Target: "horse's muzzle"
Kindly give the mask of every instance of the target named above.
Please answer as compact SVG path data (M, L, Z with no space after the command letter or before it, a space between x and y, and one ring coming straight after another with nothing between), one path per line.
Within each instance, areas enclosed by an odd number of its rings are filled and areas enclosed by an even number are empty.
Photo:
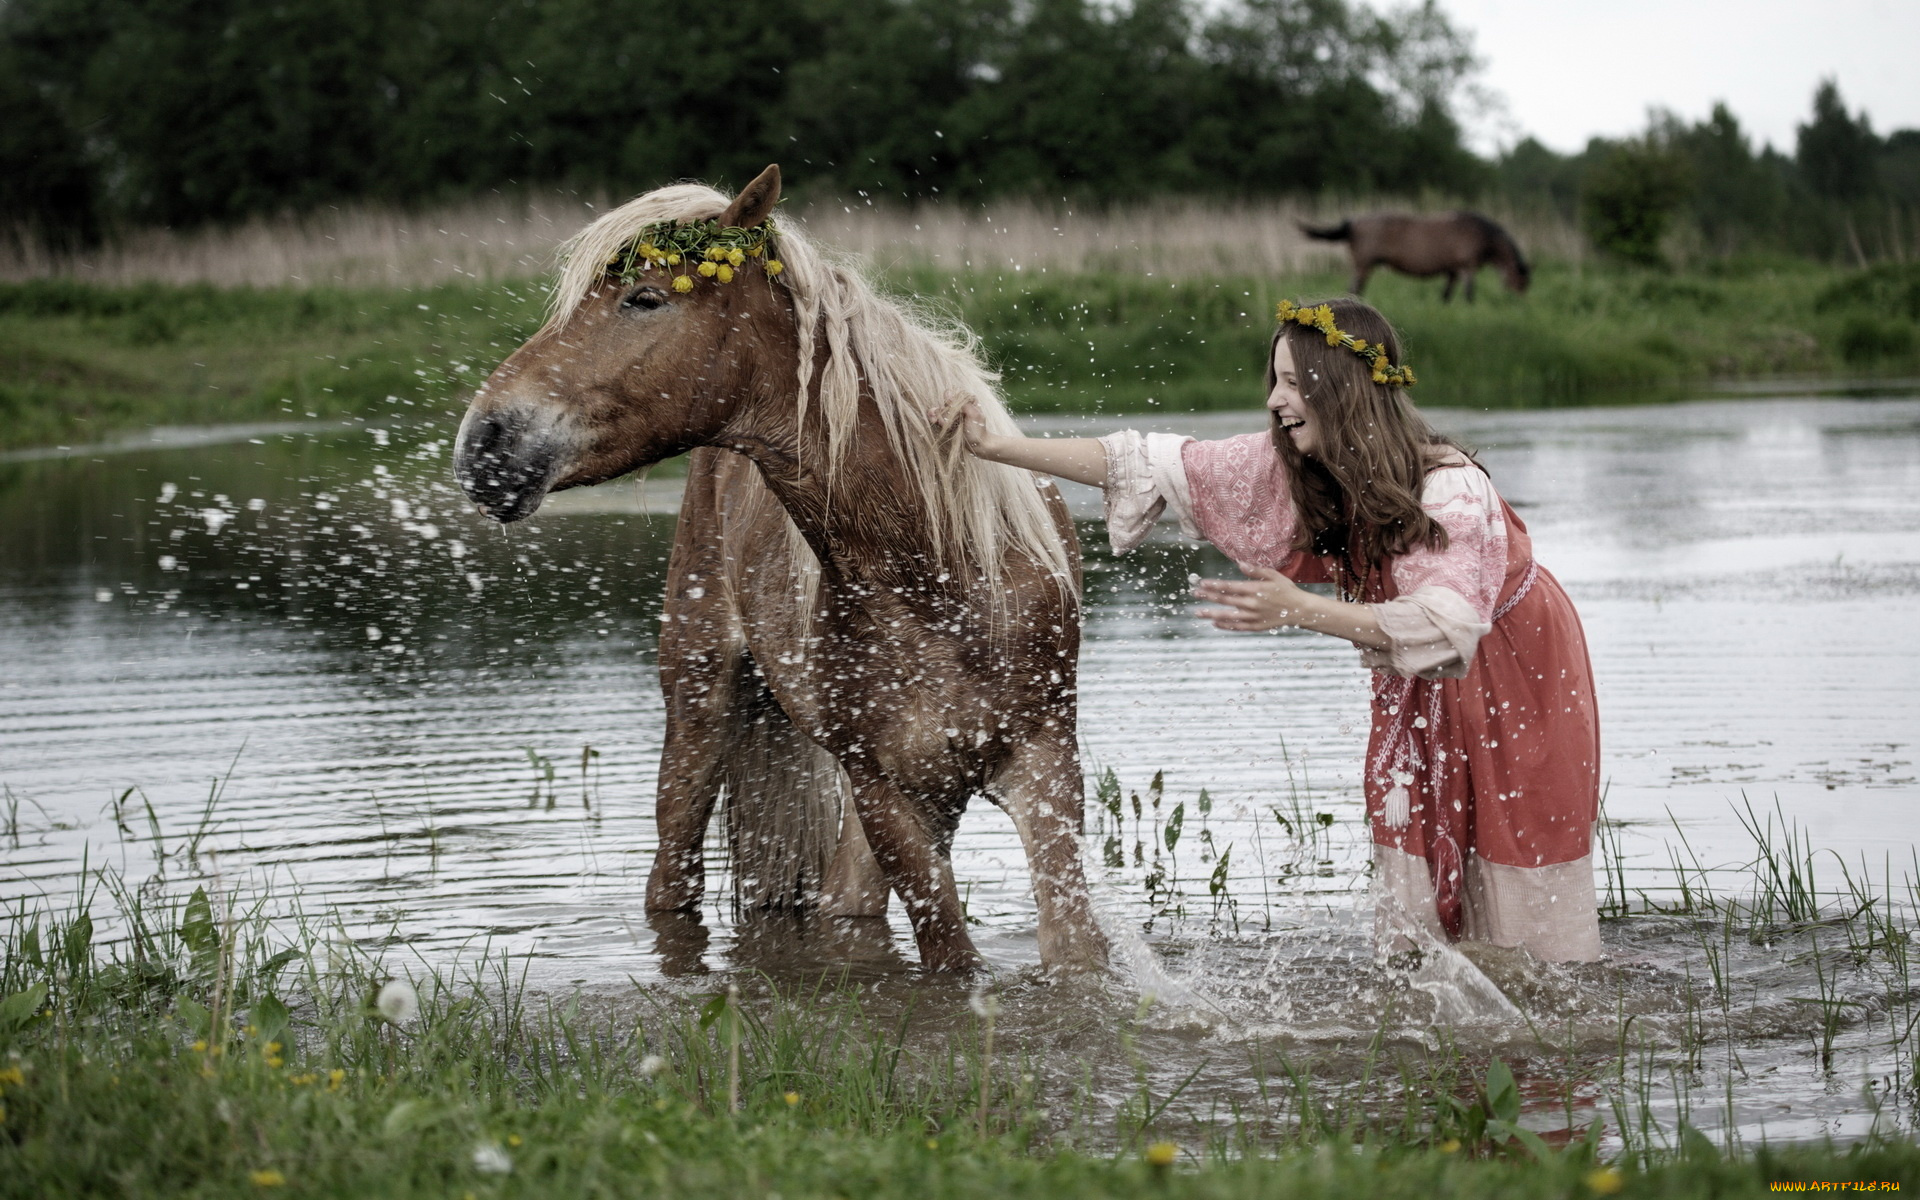
M548 439L529 435L528 421L514 414L470 413L463 423L454 454L454 472L463 491L483 514L504 524L524 518L537 509L547 493L553 477L556 455Z

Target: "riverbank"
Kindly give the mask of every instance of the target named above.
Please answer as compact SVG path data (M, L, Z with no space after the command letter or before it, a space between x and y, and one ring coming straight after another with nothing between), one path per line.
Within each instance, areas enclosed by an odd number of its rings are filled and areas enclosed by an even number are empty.
M378 415L423 406L456 417L465 392L539 325L545 290L536 282L380 289L248 288L149 284L109 287L39 279L0 285L0 448L95 442L138 427ZM1626 272L1544 263L1528 296L1511 296L1487 272L1477 303L1441 304L1436 284L1381 276L1368 293L1404 330L1422 404L1517 408L1673 395L1717 381L1814 374L1903 376L1920 373L1920 267L1884 266L1860 273L1780 260L1673 273ZM1345 281L1334 274L1302 274L1283 280L1013 270L957 273L919 267L893 272L888 283L978 330L1016 411L1116 412L1209 410L1257 405L1273 302L1280 298L1335 294Z
M912 1018L869 1013L857 987L774 985L764 977L737 977L702 995L638 991L627 998L529 995L506 962L480 963L467 983L422 971L396 979L345 942L280 944L204 887L170 905L151 895L110 922L128 940L102 948L84 906L57 920L19 912L5 922L0 1021L0 1197L61 1195L564 1196L1158 1197L1721 1196L1850 1184L1863 1191L1920 1187L1920 1148L1896 1134L1851 1145L1752 1146L1732 1155L1691 1128L1664 1145L1644 1144L1588 1107L1586 1126L1541 1132L1543 1078L1519 1081L1497 1060L1461 1077L1456 1051L1388 1064L1358 1098L1318 1090L1312 1070L1279 1062L1258 1111L1217 1113L1198 1127L1178 1114L1201 1101L1152 1091L1146 1077L1109 1119L1083 1091L1071 1116L1045 1089L1065 1071L1004 1033L996 1052L990 993L933 1039ZM1601 1143L1625 1135L1628 1146L1602 1154ZM936 1010L953 989L934 984Z

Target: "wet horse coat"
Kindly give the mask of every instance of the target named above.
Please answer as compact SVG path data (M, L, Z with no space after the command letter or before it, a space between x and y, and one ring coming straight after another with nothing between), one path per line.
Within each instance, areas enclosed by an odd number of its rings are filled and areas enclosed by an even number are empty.
M659 658L668 711L658 796L659 846L646 897L653 912L694 908L703 890L702 836L723 792L743 899L764 906L811 905L846 916L880 915L889 890L902 896L925 965L964 970L977 964L948 860L952 836L970 795L985 792L1009 811L1026 849L1038 906L1041 962L1051 968L1096 968L1106 961L1078 855L1081 797L1074 701L1079 565L1070 519L1050 482L973 458L925 417L951 394L972 394L1008 425L969 346L916 323L845 269L820 261L797 232L776 230L776 248L789 267L777 282L753 263L733 282L672 291L664 274L630 284L599 272L611 248L652 221L707 219L746 229L769 217L779 196L779 171L771 167L732 200L690 185L661 189L608 214L580 236L550 324L497 369L472 402L455 454L458 478L481 510L505 522L528 515L548 491L596 482L692 450L670 571Z

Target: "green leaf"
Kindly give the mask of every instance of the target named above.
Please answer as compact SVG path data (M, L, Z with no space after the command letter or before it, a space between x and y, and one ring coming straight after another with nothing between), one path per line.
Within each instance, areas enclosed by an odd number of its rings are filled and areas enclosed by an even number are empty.
M1689 1124L1682 1128L1680 1136L1682 1155L1687 1161L1698 1163L1716 1163L1722 1160L1721 1150L1703 1133Z
M1488 1132L1501 1141L1512 1140L1524 1148L1536 1161L1545 1162L1554 1156L1552 1150L1538 1134L1510 1122L1496 1119L1488 1122Z
M39 983L24 990L0 999L0 1032L11 1032L25 1027L37 1017L46 1001L48 993L47 984Z
M257 1030L257 1040L263 1043L271 1041L284 1041L283 1036L291 1022L291 1012L285 1004L272 995L265 995L254 1003L249 1012L249 1021Z
M1487 1110L1491 1116L1509 1124L1516 1122L1520 1111L1520 1099L1514 1078L1509 1068L1500 1060L1495 1058L1489 1067L1486 1079Z
M1210 894L1217 897L1223 894L1227 889L1229 865L1232 847L1230 846L1220 856L1209 880L1209 890Z
M178 932L182 942L197 960L219 954L219 938L209 899L203 887L196 887L186 906Z
M38 923L36 919L27 929L21 940L21 950L23 957L37 969L44 970L46 966L42 955Z
M302 957L302 951L297 948L288 948L277 953L264 962L255 973L262 981L271 982L273 975L290 963Z
M1212 801L1209 793L1204 787L1198 795L1196 803L1199 813L1204 817L1211 814Z
M389 1137L400 1137L440 1122L448 1113L427 1101L415 1099L399 1101L389 1112L382 1122L382 1132Z
M89 964L93 926L90 915L84 912L68 927L64 941L64 955L69 971L78 974Z
M1185 807L1182 803L1175 806L1170 815L1164 833L1165 843L1169 853L1173 852L1180 838L1184 821Z
M704 1030L710 1028L713 1024L726 1010L728 1006L728 996L724 993L717 993L702 1008L699 1019L699 1025Z
M190 1031L201 1037L210 1039L212 1020L212 1014L208 1008L187 997L180 996L175 998L175 1011L180 1020L187 1025Z

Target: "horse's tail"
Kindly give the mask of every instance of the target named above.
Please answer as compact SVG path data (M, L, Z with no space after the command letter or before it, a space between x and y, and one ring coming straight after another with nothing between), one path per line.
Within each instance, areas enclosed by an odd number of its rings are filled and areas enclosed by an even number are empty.
M842 807L852 803L850 784L834 757L797 728L775 699L758 669L743 655L726 719L733 727L721 754L722 820L733 874L735 904L740 910L803 908L818 900L840 835Z
M1310 225L1305 222L1296 222L1299 229L1310 238L1329 241L1350 241L1352 233L1352 221L1348 219L1335 226L1322 227Z

